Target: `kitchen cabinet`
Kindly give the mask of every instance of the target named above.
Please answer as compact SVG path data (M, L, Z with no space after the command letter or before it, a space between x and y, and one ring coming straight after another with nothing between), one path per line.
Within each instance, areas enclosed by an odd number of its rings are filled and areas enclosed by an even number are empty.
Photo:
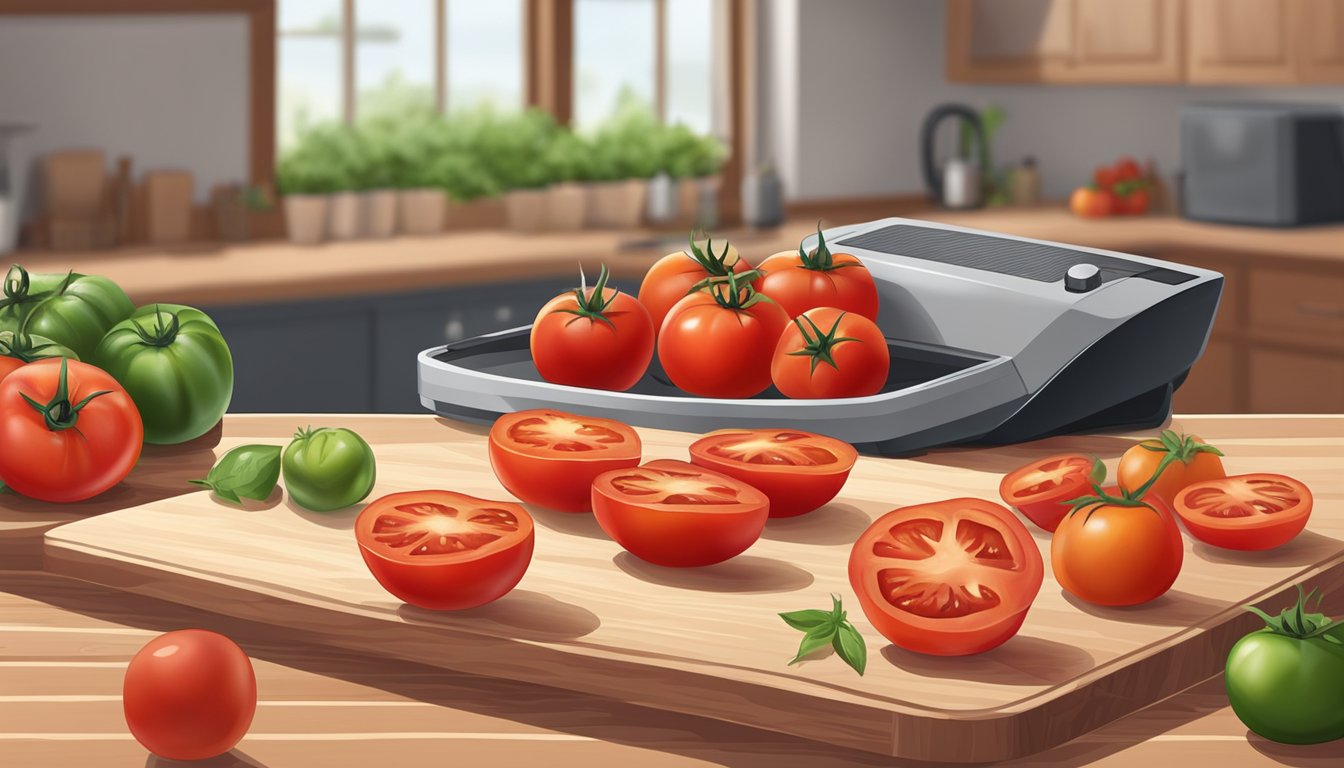
M1302 0L1303 6L1301 29L1303 44L1301 51L1300 80L1310 83L1344 83L1344 0Z
M1188 81L1200 83L1290 83L1296 80L1295 48L1298 44L1297 15L1300 7L1296 0L1187 0L1186 70Z
M1242 367L1243 352L1234 338L1212 337L1204 352L1174 396L1174 412L1183 414L1212 413L1235 413L1242 410L1240 404L1244 398L1239 373Z
M1330 356L1314 351L1300 351L1268 345L1255 345L1250 348L1249 411L1257 413L1344 413L1344 354Z

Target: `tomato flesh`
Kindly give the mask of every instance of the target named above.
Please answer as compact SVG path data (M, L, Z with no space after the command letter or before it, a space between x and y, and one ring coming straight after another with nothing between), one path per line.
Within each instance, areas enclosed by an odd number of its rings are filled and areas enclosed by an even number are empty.
M406 603L433 610L455 610L477 607L502 597L518 584L530 563L535 544L532 517L518 504L485 500L447 491L415 491L388 495L369 504L356 520L356 535L364 561L378 582L389 592Z
M763 492L729 476L682 461L656 460L637 467L607 472L597 478L592 487L592 504L595 517L607 535L633 555L654 564L672 567L697 567L721 562L742 553L759 538L769 514L769 500Z
M491 428L488 443L491 466L500 482L509 492L524 502L559 511L576 513L591 511L591 488L593 480L605 471L639 465L642 447L637 433L627 425L614 420L576 415L554 410L538 409L502 415Z
M1193 537L1214 546L1243 551L1267 550L1283 545L1297 536L1306 527L1313 505L1312 495L1304 484L1287 476L1263 473L1234 476L1195 483L1184 488L1174 499L1175 510Z
M1066 502L1086 495L1090 492L1094 459L1079 453L1049 457L1026 465L1006 474L1000 484L1000 495L1005 503L1015 508L1040 528L1052 532L1058 527L1060 521L1072 508Z
M769 515L773 518L792 517L816 510L834 499L845 483L857 459L857 451L846 442L801 430L723 430L711 433L690 445L691 462L730 476L762 491L769 498Z
M1001 645L1018 632L1043 581L1044 564L1031 534L1010 512L997 504L979 499L965 498L895 509L875 521L857 540L849 560L849 577L866 617L883 636L899 647L926 654L952 656L980 653Z

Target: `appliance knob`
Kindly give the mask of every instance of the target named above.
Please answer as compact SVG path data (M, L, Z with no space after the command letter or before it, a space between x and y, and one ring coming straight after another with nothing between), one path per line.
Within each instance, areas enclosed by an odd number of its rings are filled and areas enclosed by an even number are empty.
M1065 278L1065 289L1070 292L1087 292L1098 288L1101 284L1101 275L1098 267L1088 263L1080 263L1072 266L1067 270Z

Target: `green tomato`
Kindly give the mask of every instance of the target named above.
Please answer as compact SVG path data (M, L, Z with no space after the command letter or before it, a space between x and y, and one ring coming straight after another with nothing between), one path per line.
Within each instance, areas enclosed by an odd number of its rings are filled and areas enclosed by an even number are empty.
M372 490L376 476L375 458L370 446L355 432L342 428L300 429L284 451L282 462L283 477L291 499L301 507L314 511L328 511L348 507L366 498Z
M1330 741L1344 737L1344 644L1339 637L1344 625L1332 622L1320 614L1307 614L1303 608L1304 598L1299 598L1298 608L1285 610L1279 617L1264 616L1269 626L1245 636L1234 645L1228 656L1225 671L1226 690L1232 709L1248 728L1266 739L1289 744L1310 744Z
M0 356L15 358L24 362L31 362L41 359L56 357L64 357L74 360L79 360L78 356L71 350L44 337L30 335L22 332L0 331Z
M209 431L222 417L231 400L234 380L231 353L217 326L206 314L190 307L163 304L143 306L130 317L111 328L96 348L90 362L108 372L124 386L136 404L144 425L146 444L177 444L193 439Z
M134 306L122 289L107 278L77 274L29 274L23 267L16 265L8 272L4 285L4 298L0 300L0 330L22 331L49 339L72 350L82 359L88 359L108 329L133 314Z

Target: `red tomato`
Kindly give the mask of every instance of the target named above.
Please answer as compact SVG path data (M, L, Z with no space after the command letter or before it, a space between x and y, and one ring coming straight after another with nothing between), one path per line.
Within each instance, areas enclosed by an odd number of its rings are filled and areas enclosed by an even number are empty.
M1016 509L1043 530L1054 532L1060 521L1072 508L1066 501L1090 495L1093 483L1104 480L1104 467L1093 457L1076 454L1069 454L1050 457L1032 462L1005 475L1000 484L999 492L1004 502Z
M1267 550L1283 545L1298 535L1305 527L1312 510L1313 498L1308 488L1302 483L1284 475L1256 473L1198 482L1185 487L1175 498L1174 507L1186 528L1196 539L1215 546L1237 550Z
M634 468L611 471L599 476L592 486L592 506L595 517L608 536L633 555L654 564L672 567L700 567L722 562L743 552L759 539L769 514L769 500L763 492L732 477L682 461L656 460Z
M1070 200L1070 208L1075 215L1082 217L1093 218L1109 216L1113 213L1116 205L1114 195L1107 189L1092 187L1081 187L1073 191Z
M592 290L578 289L572 294L563 294L551 300L539 312L531 330L530 345L533 361L539 373L548 382L571 386L623 391L635 385L644 374L653 355L655 329L645 306L631 296L606 286L609 274L605 266Z
M833 308L825 307L809 310L795 318L782 334L775 348L771 366L771 379L782 394L792 398L833 398L864 397L878 393L887 382L890 360L886 338L873 321L860 315Z
M727 281L687 296L675 305L665 320L659 335L658 352L660 362L673 384L687 392L705 397L722 398L746 398L760 393L771 384L771 362L776 344L790 319L779 305L756 293L749 285L730 275Z
M945 656L960 656L984 652L1002 644L1018 632L1043 582L1043 561L1031 534L1010 511L992 502L969 497L895 509L879 518L856 540L849 561L849 580L870 623L893 644L915 652Z
M123 689L123 710L131 733L140 744L159 757L177 761L203 760L228 752L242 739L251 724L257 704L256 678L248 656L231 640L217 633L196 629L169 632L152 639L133 657L126 670Z
M1140 179L1143 175L1142 170L1137 162L1133 157L1123 156L1116 161L1114 167L1115 181L1118 183Z
M449 491L427 490L389 494L367 505L355 522L355 533L363 559L378 582L395 597L407 603L431 610L457 610L477 607L496 600L511 591L521 579L531 561L534 547L534 523L524 508L514 503L485 500Z
M0 380L2 380L14 371L26 365L24 361L17 358L6 356L0 356Z
M143 440L143 426L137 408L123 387L107 373L89 364L63 358L51 358L27 364L0 382L0 480L19 494L50 502L66 503L86 500L111 488L127 476L140 456Z
M793 517L818 509L834 499L845 483L857 459L857 451L848 443L825 436L795 430L747 429L713 431L690 445L691 462L737 479L763 492L769 498L769 516L773 518Z
M1226 476L1220 457L1221 453L1218 449L1205 443L1199 437L1178 435L1173 430L1165 430L1158 439L1141 441L1125 451L1118 464L1116 477L1119 487L1135 492L1144 486L1157 471L1164 456L1171 455L1173 460L1163 469L1161 475L1148 489L1147 494L1161 498L1170 509L1177 494L1185 487L1195 482L1222 478Z
M1096 187L1105 190L1110 190L1119 181L1115 167L1103 165L1096 168L1094 172L1093 182Z
M1087 602L1108 606L1129 606L1149 602L1167 592L1178 577L1183 561L1183 544L1177 524L1166 503L1157 496L1150 494L1143 498L1147 505L1131 506L1104 501L1081 506L1066 515L1057 528L1052 539L1052 565L1055 578L1066 591ZM1107 488L1106 496L1119 498L1119 488Z
M551 410L527 410L500 416L492 426L489 436L489 457L496 476L508 491L525 502L565 512L585 512L591 510L591 488L593 480L603 472L638 465L641 458L641 440L632 428L615 420L582 416Z
M1148 212L1150 199L1148 191L1140 187L1135 187L1117 198L1115 212L1122 215L1143 215Z
M648 309L655 330L660 328L666 316L674 305L692 291L694 286L710 277L725 277L731 272L742 273L751 269L750 265L740 257L736 248L725 240L721 251L716 253L711 239L706 242L703 251L698 243L691 241L688 252L682 251L666 255L651 267L640 286L637 299Z
M758 290L780 304L791 319L817 307L832 307L875 320L879 310L879 299L874 281L867 267L853 255L845 253L832 254L826 244L819 228L817 248L809 254L800 249L796 252L780 252L768 258L757 267L764 275L757 286Z

